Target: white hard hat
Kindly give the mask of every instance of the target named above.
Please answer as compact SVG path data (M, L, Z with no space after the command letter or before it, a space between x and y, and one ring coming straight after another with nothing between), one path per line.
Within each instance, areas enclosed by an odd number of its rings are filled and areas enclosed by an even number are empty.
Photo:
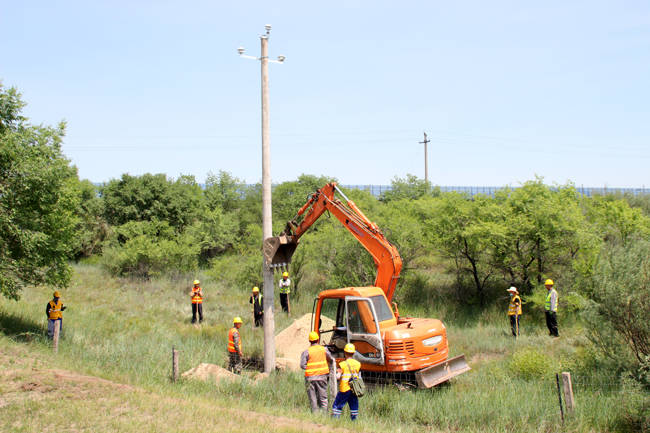
M517 288L516 288L513 286L512 286L506 290L509 292L518 292Z

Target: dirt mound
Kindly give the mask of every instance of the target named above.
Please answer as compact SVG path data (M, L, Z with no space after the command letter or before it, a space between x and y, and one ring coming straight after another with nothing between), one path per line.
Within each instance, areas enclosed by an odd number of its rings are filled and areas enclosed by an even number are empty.
M228 380L235 380L241 377L217 365L208 363L202 363L197 366L183 373L182 372L182 377L201 380L205 381L210 380L216 380L218 381L223 379Z
M285 367L292 370L300 370L299 363L302 352L308 348L309 344L308 339L308 335L310 331L311 319L311 314L306 314L296 320L288 327L278 334L275 338L275 343L278 354L282 359ZM336 324L333 320L321 315L322 322L321 329L331 329Z

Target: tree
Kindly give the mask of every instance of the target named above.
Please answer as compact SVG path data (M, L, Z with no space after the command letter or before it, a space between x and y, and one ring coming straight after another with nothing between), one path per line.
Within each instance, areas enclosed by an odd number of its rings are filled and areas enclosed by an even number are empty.
M431 183L411 174L407 174L406 178L400 178L396 176L391 182L392 189L382 193L380 200L384 202L406 199L416 200L425 196L439 196L440 192L439 188L432 189Z
M324 176L318 176L301 174L296 181L292 181L284 182L274 188L273 193L273 216L274 226L279 230L283 229L287 221L295 217L299 209L307 202L309 195L313 193L324 186L335 179Z
M610 195L606 196L597 196L585 199L585 203L588 217L596 226L600 232L603 240L618 242L625 246L630 238L640 235L646 236L650 235L650 218L644 215L640 208L631 207L626 200Z
M232 212L239 208L246 188L244 182L224 171L220 171L217 175L209 173L206 180L206 185L204 193L208 207L212 210L218 208L226 212Z
M480 300L484 301L484 289L489 280L493 277L494 271L490 265L489 258L492 245L491 240L491 232L494 228L487 217L494 209L492 200L483 196L477 196L473 200L463 195L454 192L444 194L438 198L420 201L418 212L424 225L424 231L427 241L445 257L453 261L458 281L459 287L464 287L463 279L469 276Z
M104 203L101 197L99 197L99 188L87 180L83 180L80 184L79 192L80 204L77 211L78 220L77 229L77 245L75 254L78 258L79 256L88 257L101 252L102 244L108 237L110 233L110 228L103 216L104 212Z
M65 131L65 123L61 122L56 127L31 125L20 112L25 105L19 92L14 88L5 89L0 83L0 176L0 293L9 298L18 299L20 291L26 284L48 284L66 287L70 278L70 269L67 262L75 246L76 209L79 201L77 171L64 156L61 150L61 144Z
M505 279L527 291L533 288L533 279L538 285L551 271L569 267L580 252L592 251L596 241L593 231L585 219L575 189L571 186L561 187L554 190L543 184L540 177L533 181L528 181L521 188L504 190L496 193L495 200L502 209L499 225L505 230L498 237L494 238L492 264L503 272Z
M163 174L147 174L140 176L132 176L125 173L120 180L111 180L101 191L105 205L105 218L111 225L118 226L131 221L167 221L171 226L180 231L197 220L203 211L205 203L201 188L195 181L193 176L182 176L175 181L170 180Z

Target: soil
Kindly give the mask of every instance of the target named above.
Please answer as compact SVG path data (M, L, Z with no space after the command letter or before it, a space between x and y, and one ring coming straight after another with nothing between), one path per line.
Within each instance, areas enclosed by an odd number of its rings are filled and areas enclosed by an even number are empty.
M292 370L300 370L299 364L301 353L309 347L308 334L309 336L311 321L311 314L306 314L296 320L288 327L275 336L275 343L278 357L277 362L279 368L286 368ZM334 320L321 315L322 323L321 329L331 329L335 324Z
M182 372L182 377L202 380L206 381L211 379L218 381L223 379L230 380L235 380L241 377L217 365L208 363L202 363L197 366L183 373Z

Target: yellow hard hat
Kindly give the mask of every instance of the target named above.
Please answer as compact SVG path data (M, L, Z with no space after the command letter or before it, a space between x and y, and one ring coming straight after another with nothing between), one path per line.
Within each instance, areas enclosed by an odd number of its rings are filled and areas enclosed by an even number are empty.
M61 296L59 291L55 291L53 294L53 297L59 298Z
M252 291L253 293L257 293L259 292L259 288L256 286L254 287L253 287Z
M195 285L199 285L200 283L200 281L198 280L194 280L193 283Z
M344 352L354 354L356 350L354 344L350 343L347 343L344 348Z
M553 286L554 284L553 280L551 279L547 279L544 284L545 285L549 285Z
M289 273L285 271L284 273L283 271L282 277L289 277Z
M309 337L308 337L310 342L318 341L319 339L319 335L316 331L312 331L309 333Z
M233 324L238 324L236 323L242 324L243 322L241 318L239 317L235 317L233 320Z

